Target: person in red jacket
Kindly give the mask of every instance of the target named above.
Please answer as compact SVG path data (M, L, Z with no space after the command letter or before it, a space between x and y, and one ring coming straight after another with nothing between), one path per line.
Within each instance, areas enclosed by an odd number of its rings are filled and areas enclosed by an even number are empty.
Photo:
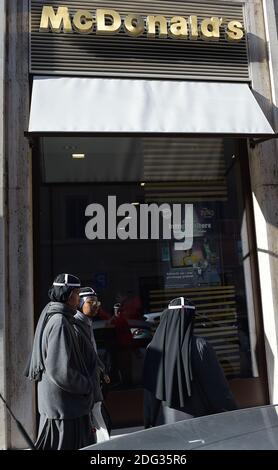
M115 327L116 331L116 336L118 345L124 348L130 347L132 342L132 334L129 327L127 319L125 318L122 310L120 304L115 304L114 307L114 314L111 320L111 325L112 323Z
M141 300L139 296L135 295L133 295L131 291L129 291L125 293L119 293L117 296L117 300L119 303L122 316L127 320L142 320L143 318L143 308Z

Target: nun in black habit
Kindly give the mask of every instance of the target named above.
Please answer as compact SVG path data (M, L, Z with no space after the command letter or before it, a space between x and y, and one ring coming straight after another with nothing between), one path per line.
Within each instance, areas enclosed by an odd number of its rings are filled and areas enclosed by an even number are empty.
M237 409L237 406L231 393L222 369L211 345L204 339L193 335L193 326L195 306L189 301L181 297L172 301L162 315L161 320L152 340L147 347L144 364L144 419L146 428L162 424L166 424L185 419Z
M94 398L93 391L92 371L96 366L96 353L87 340L81 343L80 334L77 338L74 316L79 300L80 279L70 274L60 274L56 278L48 293L51 301L46 306L42 312L37 325L30 361L26 370L26 376L38 383L38 407L40 415L40 422L37 440L35 445L37 449L52 450L66 450L77 449L95 443L95 433L91 423L90 414Z

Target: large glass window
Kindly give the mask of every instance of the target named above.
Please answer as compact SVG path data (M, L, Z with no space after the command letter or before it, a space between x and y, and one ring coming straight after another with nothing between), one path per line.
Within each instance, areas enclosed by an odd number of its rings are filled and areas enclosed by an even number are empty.
M253 377L258 374L255 353L256 339L253 307L250 298L251 287L245 255L248 249L240 157L237 142L229 139L198 139L163 137L148 137L56 138L46 137L40 143L41 181L39 203L39 270L39 302L41 309L47 301L47 289L58 272L70 272L79 276L84 284L96 288L102 302L102 307L95 325L95 334L100 352L112 376L111 391L131 390L135 393L142 388L142 371L145 348L158 325L160 314L172 299L183 295L195 303L197 310L195 333L207 338L214 347L227 378L234 379ZM152 225L155 215L144 218L141 212L142 205L150 207L151 203L159 215L155 223L159 230L155 239ZM112 319L119 303L126 323L120 325ZM174 207L180 207L181 219L173 220ZM171 228L171 237L164 236L163 228ZM96 225L96 207L103 207ZM121 216L115 213L123 203L129 205L122 207ZM100 239L93 239L92 231L98 231ZM194 233L190 234L190 219Z

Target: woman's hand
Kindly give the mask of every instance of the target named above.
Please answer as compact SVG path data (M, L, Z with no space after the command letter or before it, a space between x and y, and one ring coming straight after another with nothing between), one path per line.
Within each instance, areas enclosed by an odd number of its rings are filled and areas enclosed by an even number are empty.
M106 374L104 374L103 377L104 382L107 384L111 383L110 382L110 377Z

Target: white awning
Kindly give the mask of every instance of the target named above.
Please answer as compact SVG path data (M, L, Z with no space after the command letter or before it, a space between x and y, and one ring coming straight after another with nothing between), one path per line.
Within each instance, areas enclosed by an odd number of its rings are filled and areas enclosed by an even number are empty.
M170 81L90 78L52 77L34 77L29 128L29 133L158 133L209 134L262 135L274 133L248 85L249 84L235 83L185 81Z

